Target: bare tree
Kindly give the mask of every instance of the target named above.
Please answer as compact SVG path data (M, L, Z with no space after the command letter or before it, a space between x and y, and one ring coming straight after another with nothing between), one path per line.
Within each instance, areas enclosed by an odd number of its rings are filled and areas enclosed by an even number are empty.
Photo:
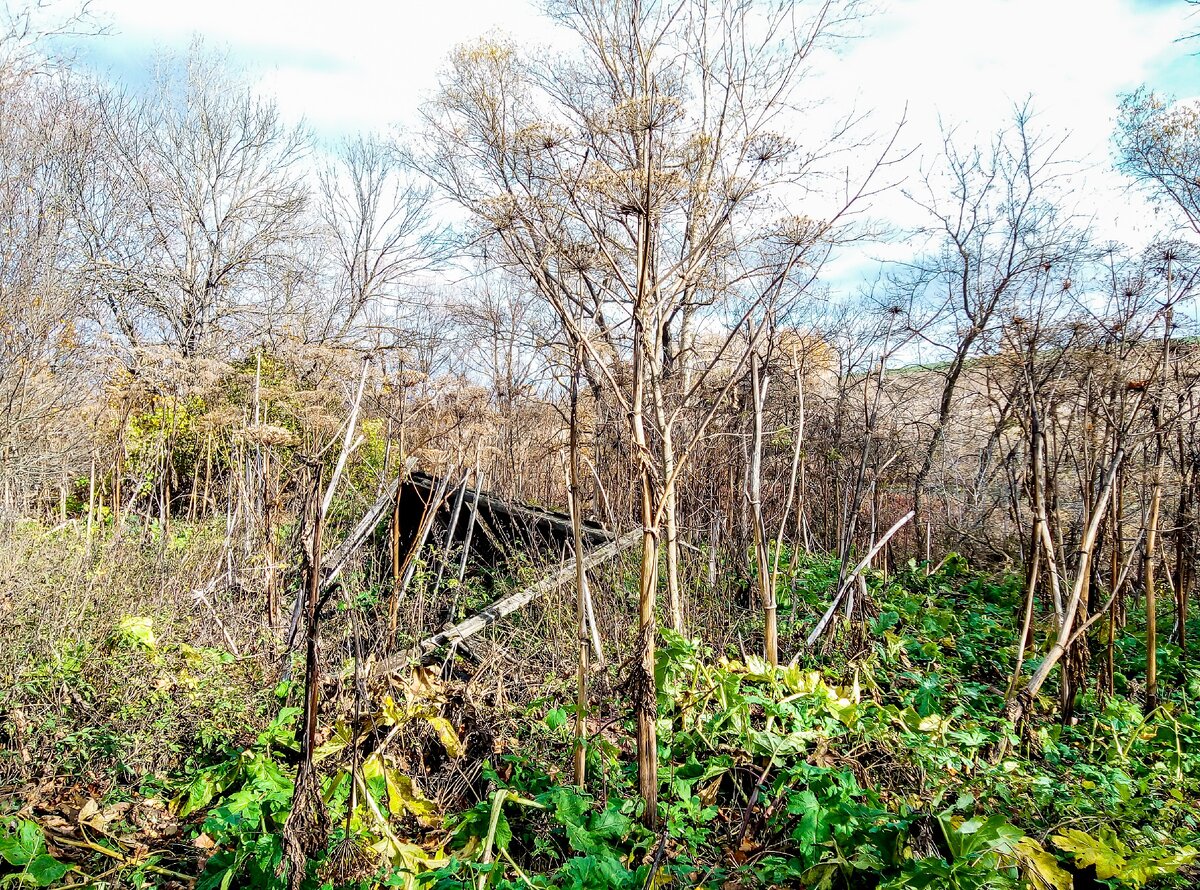
M1115 139L1118 155L1118 168L1146 188L1155 199L1173 204L1182 212L1186 225L1200 234L1200 102L1194 101L1174 104L1144 87L1123 97L1119 110Z
M630 683L638 706L639 784L650 824L657 820L653 667L659 543L666 544L668 613L675 628L684 628L677 566L676 483L712 412L690 417L698 385L715 364L728 358L744 324L757 331L770 305L803 291L827 254L836 226L865 193L866 184L848 188L822 220L787 212L782 197L805 183L810 188L830 143L800 147L787 137L812 50L855 16L855 5L826 1L799 8L787 2L751 9L743 3L561 1L548 5L549 14L576 37L575 53L551 60L526 60L509 44L484 40L455 52L435 101L426 107L427 169L445 192L472 214L477 237L493 259L523 271L556 312L571 339L584 347L585 373L616 402L627 419L628 440L638 468L643 549L638 656ZM702 311L725 321L730 334L710 365L687 370L696 314ZM843 121L834 136L844 136L850 122Z
M167 60L149 94L107 93L102 98L103 162L112 173L102 179L113 190L90 196L91 264L95 277L108 289L109 303L122 330L167 343L191 356L238 314L244 314L269 285L268 276L281 273L289 254L284 247L306 235L302 216L308 196L300 163L308 151L305 131L285 125L276 106L230 76L219 60L196 45L185 62Z
M92 12L91 0L61 2L57 0L36 0L16 4L7 1L0 3L0 78L9 82L37 70L44 70L62 60L47 51L46 38L61 37L95 36L103 32Z
M396 149L375 138L359 136L342 141L333 158L318 169L318 198L316 207L330 252L335 276L334 303L328 310L326 334L344 335L373 301L398 298L397 288L414 274L431 269L437 261L442 244L431 211L431 187L411 173Z
M0 400L0 478L6 507L52 489L56 501L65 498L67 482L87 464L85 441L90 432L82 411L94 393L95 355L89 351L94 332L86 323L86 298L80 287L78 252L71 197L72 184L87 155L89 106L77 82L68 76L48 72L36 77L4 77L5 63L0 61Z
M898 301L910 307L910 329L939 355L946 357L935 414L925 437L924 453L912 484L917 526L924 522L923 493L946 433L963 372L972 357L997 346L998 323L1016 314L1022 292L1039 291L1047 281L1070 282L1070 270L1086 242L1060 207L1059 178L1069 169L1060 156L1061 144L1033 131L1029 105L1016 108L1012 126L986 148L959 149L948 132L944 138L944 150L935 167L924 176L922 190L910 195L934 220L928 233L939 241L935 252L909 266L894 282Z

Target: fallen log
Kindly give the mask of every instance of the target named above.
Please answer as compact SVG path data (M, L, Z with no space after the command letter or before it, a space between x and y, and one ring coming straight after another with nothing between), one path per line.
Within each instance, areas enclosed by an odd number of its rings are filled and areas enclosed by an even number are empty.
M375 664L369 672L372 677L384 676L395 673L409 664L434 651L467 639L556 588L573 581L576 573L575 558L572 558L551 574L533 584L512 593L494 602L481 611L459 623L422 640L409 650L387 658ZM642 532L638 528L585 555L582 563L586 570L612 558L642 540Z

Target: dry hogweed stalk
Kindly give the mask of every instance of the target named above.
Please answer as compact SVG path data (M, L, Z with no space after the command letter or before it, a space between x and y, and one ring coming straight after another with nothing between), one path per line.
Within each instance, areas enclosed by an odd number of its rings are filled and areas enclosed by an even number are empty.
M305 557L307 601L306 618L306 663L304 713L301 730L301 762L297 773L291 811L285 824L282 841L284 856L279 872L286 879L289 890L299 887L304 877L307 859L327 844L330 828L329 817L322 799L319 779L313 759L319 687L318 630L320 603L320 564L322 524L321 473L318 464L313 492L313 529Z
M361 633L358 625L357 614L352 608L351 614L355 655L354 660L354 712L350 738L351 742L350 791L343 829L343 836L334 846L322 870L322 877L336 885L347 884L362 880L374 874L379 864L375 852L364 841L363 837L352 829L352 817L357 808L360 758L359 736L362 726L362 705L366 694L361 671L363 658Z

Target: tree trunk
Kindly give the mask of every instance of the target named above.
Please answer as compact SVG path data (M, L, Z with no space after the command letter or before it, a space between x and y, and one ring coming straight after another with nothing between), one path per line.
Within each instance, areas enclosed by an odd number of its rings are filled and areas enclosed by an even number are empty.
M668 604L672 628L677 633L683 636L686 632L679 573L677 511L676 502L676 467L673 441L669 427L664 422L662 436L663 460L663 534L665 546Z
M756 351L751 354L750 380L753 405L753 425L747 498L750 504L753 523L753 538L757 571L757 583L760 602L764 615L764 654L768 664L775 668L778 664L777 623L777 607L761 498L761 470L764 409L766 392L769 385L769 377L764 378L761 373L759 356Z
M644 805L642 822L652 830L658 825L657 794L657 694L655 678L656 608L658 577L658 507L654 477L655 463L652 458L645 427L645 407L649 352L653 353L654 343L647 343L648 316L656 332L661 324L659 313L648 311L651 241L651 129L645 128L641 150L644 180L643 206L638 220L636 295L633 316L633 382L629 418L631 437L640 480L640 513L643 526L643 541L639 589L639 617L638 662L630 679L630 689L637 715L637 750L639 791Z
M1106 475L1106 479L1082 534L1078 554L1078 563L1071 595L1059 624L1055 640L1034 674L1018 695L1008 703L1007 716L1018 726L1023 724L1033 700L1052 671L1068 650L1074 635L1076 613L1090 572L1090 562L1100 525L1106 512L1115 477L1124 458L1124 450L1119 446ZM1054 572L1053 552L1049 534L1042 536L1050 572Z

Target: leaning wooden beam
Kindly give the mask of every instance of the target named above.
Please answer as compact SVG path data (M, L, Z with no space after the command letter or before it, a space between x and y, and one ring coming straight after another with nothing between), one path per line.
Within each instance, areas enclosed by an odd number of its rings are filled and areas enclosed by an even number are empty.
M427 653L465 640L558 587L572 582L576 576L575 558L572 558L551 574L533 584L496 601L475 615L420 642L410 650L390 657L376 664L370 672L373 677L395 673ZM642 531L637 529L583 556L583 565L586 570L614 557L643 539Z
M812 646L825 630L842 599L850 589L856 578L866 567L892 536L896 534L914 515L914 511L910 510L887 531L876 543L867 554L845 579L842 586L819 621L805 642L807 646ZM793 657L791 664L795 664L799 655Z
M325 558L329 567L322 580L322 584L329 584L339 576L352 556L370 536L383 520L384 516L394 505L400 486L415 464L415 458L409 457L395 479L384 488L375 501L343 541Z
M367 539L383 519L384 514L390 510L396 497L400 482L399 476L388 485L343 541L326 557L329 567L323 578L324 585L330 583L338 577L351 557Z
M321 582L323 586L331 583L338 578L353 555L371 535L395 501L402 480L410 471L416 460L410 457L398 476L385 489L347 536L324 560L328 568L324 570ZM290 619L286 647L289 652L294 644L298 629L303 599L301 590L295 599Z

